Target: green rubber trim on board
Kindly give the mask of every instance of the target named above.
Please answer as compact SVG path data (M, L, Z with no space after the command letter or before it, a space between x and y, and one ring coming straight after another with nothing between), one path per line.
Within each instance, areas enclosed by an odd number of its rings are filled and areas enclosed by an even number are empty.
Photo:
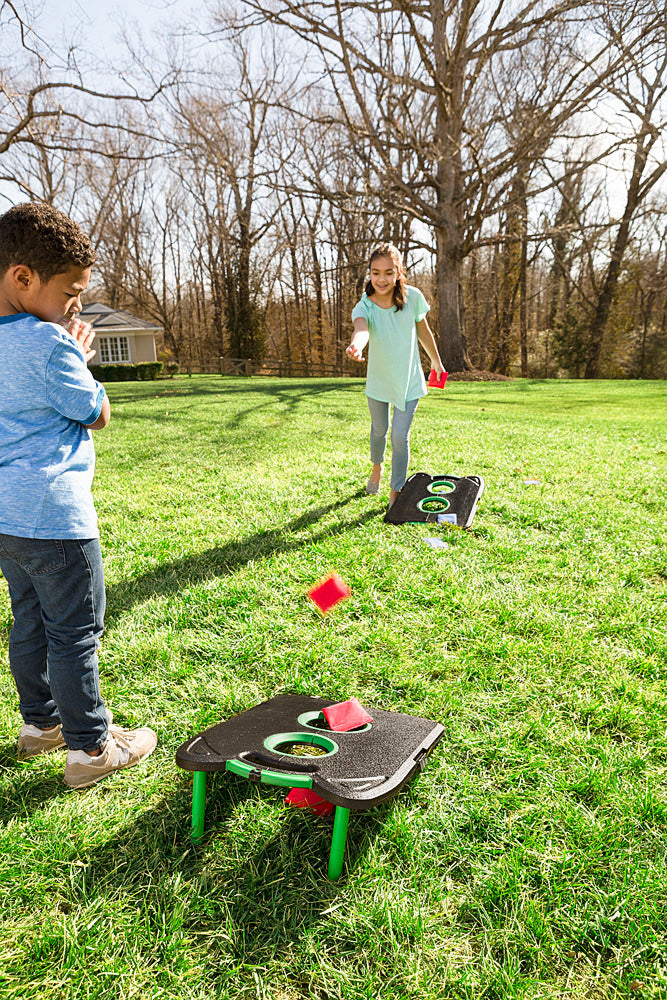
M312 788L312 778L308 775L286 772L271 771L260 766L233 759L226 762L226 770L245 778L249 777L251 773L259 771L261 783L286 787Z

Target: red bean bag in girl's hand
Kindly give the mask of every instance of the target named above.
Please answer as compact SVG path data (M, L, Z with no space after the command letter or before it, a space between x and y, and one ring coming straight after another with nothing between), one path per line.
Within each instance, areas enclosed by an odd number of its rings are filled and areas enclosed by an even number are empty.
M434 369L431 369L428 381L428 386L431 387L444 388L448 373L446 370L438 377Z

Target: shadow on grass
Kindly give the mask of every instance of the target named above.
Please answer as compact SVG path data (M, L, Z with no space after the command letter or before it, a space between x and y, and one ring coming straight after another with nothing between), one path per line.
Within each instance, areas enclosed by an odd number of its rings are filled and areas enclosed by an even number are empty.
M62 768L58 775L54 775L52 771L45 773L43 767L35 768L34 762L19 761L16 754L18 745L14 742L0 746L0 774L2 781L0 788L0 823L5 824L14 819L26 819L41 808L46 803L64 794L69 794L62 781ZM63 751L59 755L64 769L65 756Z
M139 383L133 383L137 388L124 392L118 389L115 382L112 392L112 403L135 403L142 400L152 401L157 398L176 398L189 399L212 396L217 398L222 395L246 395L271 397L273 401L291 404L294 409L299 400L332 392L353 392L358 395L361 379L342 378L337 380L286 380L280 384L274 381L260 382L234 382L226 381L218 384L191 382L169 384L163 389Z
M337 884L329 881L326 874L333 822L283 805L286 790L255 789L247 782L219 775L208 789L206 830L202 844L194 847L189 843L190 785L189 781L84 859L90 866L95 893L117 899L128 885L140 890L145 908L157 914L173 907L166 895L177 879L182 922L199 943L204 963L216 962L206 942L219 942L222 927L226 951L233 953L235 963L258 967L271 961L276 954L297 950L306 934L321 919L354 873L355 865L379 834L391 803L378 808L376 817L351 817L344 872ZM265 839L246 809L255 797L270 801L281 814Z
M239 431L258 434L259 423L256 418L260 412L278 407L281 421L292 422L297 421L304 401L328 394L351 393L358 397L361 407L361 388L359 384L341 384L342 380L316 383L285 385L274 384L231 386L225 382L218 387L207 385L154 391L151 395L145 392L114 392L111 405L131 404L133 408L122 413L122 419L128 423L148 421L173 425L175 421L191 426L188 435L205 432L212 441L220 432L225 435ZM339 421L347 420L348 400L344 406L330 407L330 417ZM161 400L170 405L171 415L157 412ZM232 396L231 405L228 410L220 400L220 396ZM214 406L215 411L211 421L207 420L208 410ZM247 401L247 406L239 406L241 400ZM264 436L273 432L268 430ZM174 409L175 400L178 404Z
M164 563L130 579L124 579L108 587L106 622L110 624L136 603L154 596L174 593L187 586L216 577L232 574L251 561L269 557L277 553L292 551L351 530L383 514L385 506L365 512L358 517L342 520L337 524L305 537L295 537L298 532L312 525L325 516L364 496L363 491L358 491L344 499L306 511L291 521L278 527L261 531L207 550Z
M273 398L254 406L250 406L243 410L238 410L226 427L237 430L250 414L276 403L285 403L288 414L292 415L298 410L299 404L303 399L334 391L337 393L353 391L358 395L359 387L332 382L321 384L317 386L299 387L298 391L291 391L277 387L262 388L258 390L259 394L269 396Z
M192 946L201 950L202 963L216 962L207 945L224 940L224 949L239 962L257 966L271 961L277 951L299 946L309 928L319 921L354 872L354 868L380 832L390 804L351 819L346 858L348 865L338 883L329 883L326 874L333 818L322 819L282 805L287 790L256 789L247 782L219 775L209 784L206 833L202 844L193 848L189 838L191 783L180 778L148 810L138 813L129 806L125 824L103 843L86 850L73 836L71 853L55 862L54 877L58 878L58 908L65 912L80 906L82 900L140 898L143 913L150 914L158 935L175 922L192 933ZM74 794L88 795L91 814L107 782L81 794L66 791L54 775L46 779L43 773L30 785L22 775L22 787L3 799L0 814L5 821L38 812L46 800ZM265 838L256 822L252 798L274 799L273 807L280 812ZM60 865L69 873L76 860L76 885L57 875ZM109 783L125 781L121 775L108 779ZM132 794L137 801L140 793L137 787Z

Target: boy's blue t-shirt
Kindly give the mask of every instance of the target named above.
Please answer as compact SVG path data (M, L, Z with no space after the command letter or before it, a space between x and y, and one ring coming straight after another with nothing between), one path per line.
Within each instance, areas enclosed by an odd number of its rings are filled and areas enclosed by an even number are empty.
M22 313L0 318L0 532L21 537L58 539L91 538L98 536L97 518L91 492L95 461L92 432L83 425L93 423L101 413L105 390L92 376L74 338L58 325L41 321L32 315Z

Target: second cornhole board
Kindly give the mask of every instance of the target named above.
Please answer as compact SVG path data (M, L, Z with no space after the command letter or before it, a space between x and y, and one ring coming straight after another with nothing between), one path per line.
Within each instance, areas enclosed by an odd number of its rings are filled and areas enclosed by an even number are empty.
M430 523L435 524L449 521L463 528L468 528L472 522L480 498L484 490L484 480L479 476L456 477L448 474L434 475L421 472L414 474L408 479L384 518L385 522L393 524L410 523Z

